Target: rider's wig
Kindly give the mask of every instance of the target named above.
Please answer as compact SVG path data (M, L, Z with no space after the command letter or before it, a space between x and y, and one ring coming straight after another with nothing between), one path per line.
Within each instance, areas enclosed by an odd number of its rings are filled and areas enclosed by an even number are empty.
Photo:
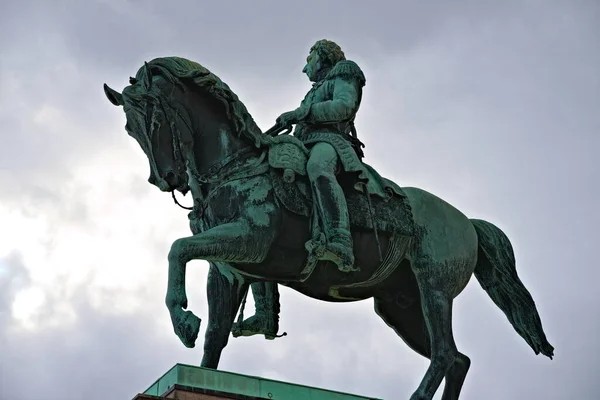
M316 51L324 62L329 66L334 67L339 61L346 60L345 55L340 46L334 42L326 39L321 39L323 40L319 40L311 47L310 52Z

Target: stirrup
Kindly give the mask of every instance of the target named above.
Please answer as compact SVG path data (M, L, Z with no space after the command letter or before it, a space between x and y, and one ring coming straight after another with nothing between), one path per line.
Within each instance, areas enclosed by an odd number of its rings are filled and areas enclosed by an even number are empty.
M279 335L275 332L265 329L264 319L255 315L247 319L240 322L235 322L232 327L231 334L236 338L241 336L245 336L264 335L265 339L270 340L287 336L286 331ZM250 323L249 325L248 321L252 321L254 324Z
M360 270L360 268L354 266L355 260L352 247L347 245L349 244L344 241L332 241L327 244L327 251L330 255L330 257L326 257L337 264L339 270L343 272L355 272Z

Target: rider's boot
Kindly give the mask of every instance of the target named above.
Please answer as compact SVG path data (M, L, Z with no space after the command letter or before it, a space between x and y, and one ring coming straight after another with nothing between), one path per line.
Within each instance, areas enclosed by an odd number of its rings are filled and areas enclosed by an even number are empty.
M355 262L353 251L353 243L350 230L350 220L347 205L343 191L335 177L320 176L313 182L313 194L317 203L322 228L325 234L325 251L320 252L318 259L332 261L337 265L339 270L345 272L358 271L359 269L354 266ZM307 249L311 249L315 247L314 240L307 243Z
M280 308L277 284L272 282L255 282L251 286L255 304L255 314L239 323L236 322L232 328L232 333L234 337L243 336L252 336L258 334L263 334L267 340L272 340L279 336L277 335L279 328L279 312Z

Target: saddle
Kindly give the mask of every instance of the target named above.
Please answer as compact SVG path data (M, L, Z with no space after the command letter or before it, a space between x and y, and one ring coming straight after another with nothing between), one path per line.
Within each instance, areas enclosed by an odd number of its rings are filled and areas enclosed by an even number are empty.
M345 195L350 218L351 225L354 229L365 230L375 230L396 235L414 237L414 226L411 208L405 195L396 192L402 191L394 183L384 178L376 179L391 187L395 187L394 191L380 188L379 193L389 193L386 197L375 195L369 192L366 184L362 185L362 191L356 188L360 187L351 176L342 174L338 175L338 181L342 187ZM290 212L307 217L311 216L313 204L311 191L306 172L309 151L299 139L289 135L279 135L272 138L269 144L268 159L275 194L280 203ZM373 175L377 173L371 169Z

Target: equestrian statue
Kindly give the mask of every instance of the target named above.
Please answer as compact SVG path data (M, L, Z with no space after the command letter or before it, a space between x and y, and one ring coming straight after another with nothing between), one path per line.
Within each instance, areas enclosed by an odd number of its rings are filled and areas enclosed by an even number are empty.
M457 349L452 332L452 302L463 290L473 275L535 353L553 357L553 347L547 340L533 299L517 274L512 246L506 235L490 222L469 218L439 197L418 188L402 187L383 177L363 161L363 144L358 138L354 123L366 81L363 71L333 41L319 40L312 46L303 71L314 84L296 110L283 113L269 131L261 131L237 95L220 78L196 62L177 57L158 58L144 64L121 93L104 85L105 94L112 104L124 107L127 133L137 141L150 162L149 182L176 199L175 192L192 193L193 206L188 216L192 235L174 240L168 255L168 284L166 302L175 332L185 346L194 348L201 322L189 309L185 284L187 263L192 260L206 260L209 264L207 289L209 313L201 366L216 369L230 334L241 336L260 334L271 340L279 336L279 285L284 285L312 298L330 302L350 302L374 298L375 312L415 351L431 361L411 400L432 399L445 377L442 400L458 400L471 360ZM246 320L236 317L250 289L255 299L255 314Z

